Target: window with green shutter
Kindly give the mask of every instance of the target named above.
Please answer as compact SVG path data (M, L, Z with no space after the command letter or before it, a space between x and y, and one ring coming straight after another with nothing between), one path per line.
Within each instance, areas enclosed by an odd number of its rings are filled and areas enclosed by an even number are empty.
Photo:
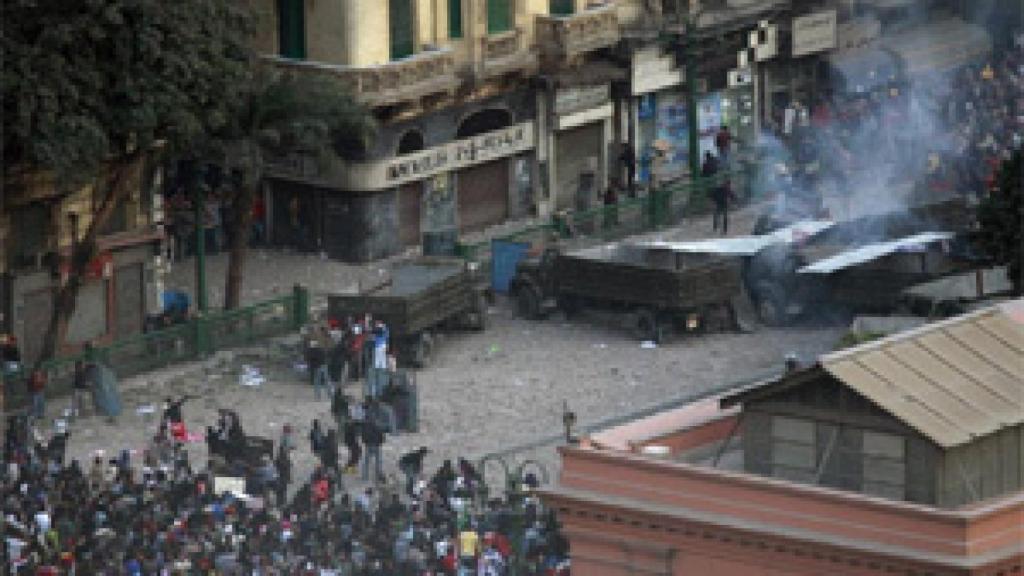
M574 0L550 0L549 7L549 13L552 15L571 15L575 12Z
M512 24L513 20L512 13L512 0L487 0L487 30L489 34L494 34L508 31L512 29Z
M462 0L448 0L448 16L449 38L458 39L463 37L462 12Z
M306 49L304 7L304 0L278 0L277 6L278 12L279 51L280 55L287 58L302 59L306 58Z
M390 0L389 7L390 55L392 60L404 58L414 53L414 43L413 24L411 0Z

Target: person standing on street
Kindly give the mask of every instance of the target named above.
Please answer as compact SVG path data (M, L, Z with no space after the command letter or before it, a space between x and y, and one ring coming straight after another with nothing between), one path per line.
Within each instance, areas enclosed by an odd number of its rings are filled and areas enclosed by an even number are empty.
M83 413L86 399L90 393L92 385L92 377L93 367L79 360L75 364L75 368L73 380L72 415L76 419Z
M28 381L28 391L31 398L31 415L37 419L43 419L45 415L45 390L48 378L46 372L40 369L37 369L32 372Z
M313 455L319 457L325 441L325 434L318 419L314 419L312 422L312 427L309 434L310 445L311 451Z
M374 460L375 481L382 481L384 477L383 473L381 455L381 448L385 440L385 435L383 431L372 418L366 418L362 425L361 434L363 443L366 449L366 457L363 461L362 466L362 479L369 482L370 466L370 461Z
M424 456L430 451L425 447L420 447L419 449L405 454L399 459L398 464L400 469L404 474L406 478L406 484L405 488L406 494L415 498L414 489L416 481L422 472Z
M362 453L362 449L359 442L361 422L351 418L345 425L343 429L343 439L349 454L348 460L345 467L346 472L354 474L360 461Z
M727 167L729 163L730 150L732 141L732 136L727 125L722 124L715 137L715 144L721 163Z
M709 196L715 207L713 218L713 230L717 231L719 227L719 221L721 218L722 224L723 235L727 234L727 193L725 185L716 181L719 170L719 166L716 158L709 152L705 152L704 162L702 166L702 176L705 180L705 187L710 190Z

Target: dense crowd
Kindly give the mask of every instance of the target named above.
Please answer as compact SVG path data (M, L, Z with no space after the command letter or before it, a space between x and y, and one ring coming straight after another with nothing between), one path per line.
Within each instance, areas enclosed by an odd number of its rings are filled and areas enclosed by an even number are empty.
M839 190L856 188L858 184L887 185L877 179L915 177L916 194L933 196L946 194L981 195L991 185L998 164L1024 143L1024 33L1017 33L1009 45L995 47L990 58L947 71L926 73L881 84L865 91L824 90L807 105L797 101L778 109L766 125L782 144L795 190L815 190L822 179L833 179Z
M201 471L192 468L181 429L183 398L166 404L160 426L141 455L124 450L114 458L98 453L86 469L76 460L64 461L69 431L60 429L44 439L35 419L20 418L9 424L5 435L3 496L6 568L10 574L88 574L92 575L221 574L256 575L282 574L399 576L403 575L502 576L514 562L522 575L568 575L568 549L555 518L531 493L537 482L533 473L523 476L521 487L497 499L488 499L481 475L469 461L446 462L433 474L424 474L425 447L403 455L397 465L406 476L405 486L381 476L358 492L346 491L343 472L331 459L321 437L311 434L311 446L322 462L305 482L291 491L290 452L299 448L293 437L283 436L273 462L264 457L251 467L240 485L224 459L214 456ZM223 410L220 429L229 443L245 438L235 413ZM243 453L226 460L245 459Z

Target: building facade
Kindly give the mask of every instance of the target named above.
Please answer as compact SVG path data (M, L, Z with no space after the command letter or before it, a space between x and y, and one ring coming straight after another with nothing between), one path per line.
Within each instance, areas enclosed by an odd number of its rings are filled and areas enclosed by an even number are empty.
M0 332L17 336L24 363L32 363L39 357L53 308L56 292L67 279L73 242L81 238L90 225L100 194L91 186L85 186L72 193L63 193L47 175L35 174L20 179L20 184L6 188L0 208L0 308ZM74 352L88 342L103 343L142 332L146 315L159 311L159 247L163 236L157 225L160 207L153 192L159 186L160 170L147 166L133 175L127 201L117 207L97 239L98 256L86 266L86 278L79 291L74 314L58 330L58 353Z
M1019 368L1024 362L1024 300L1017 300L822 357L814 366L722 396L713 397L594 434L576 446L563 448L559 485L542 493L547 505L557 509L571 546L574 570L590 575L660 574L771 575L835 574L1008 575L1024 571L1024 383Z
M538 80L544 70L583 67L589 56L618 42L618 24L612 6L589 6L581 0L390 0L338 0L310 2L284 0L265 3L266 14L260 48L267 62L288 74L330 74L351 83L356 98L370 109L381 127L372 147L346 159L337 158L325 165L296 155L273 159L266 194L271 241L287 245L296 223L312 230L314 248L340 259L363 261L382 257L419 244L428 252L449 251L457 238L512 219L547 214L553 205L547 191L558 189L557 176L577 187L582 167L608 172L607 147L611 137L609 98L605 81L602 100L579 99L558 109L566 119L550 118L558 94ZM556 161L557 140L553 132L578 130L561 147L568 150ZM596 176L587 182L597 195L605 179Z

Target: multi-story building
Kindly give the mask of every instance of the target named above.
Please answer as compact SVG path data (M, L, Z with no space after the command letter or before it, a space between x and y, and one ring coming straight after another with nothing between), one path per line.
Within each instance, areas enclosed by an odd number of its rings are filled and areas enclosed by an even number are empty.
M364 261L393 253L406 246L422 244L428 251L451 244L457 236L514 218L545 213L564 203L553 190L578 188L581 176L595 194L602 188L609 168L608 143L612 138L610 97L606 78L588 78L586 62L594 53L615 45L620 38L615 6L590 6L582 0L333 0L311 2L284 0L264 3L273 20L267 19L259 45L267 62L290 74L329 74L345 80L380 123L380 131L371 147L324 164L298 154L274 159L266 192L271 240L287 245L296 217L313 232L317 246L333 257ZM544 83L542 74L562 75Z
M545 503L558 511L572 550L574 571L596 576L644 573L669 576L686 574L743 575L844 574L1006 575L1024 571L1024 376L1024 301L1020 299L820 357L814 365L725 395L709 398L591 435L576 446L563 448L560 484L542 493Z
M56 291L67 279L73 242L81 239L90 225L101 194L89 185L69 194L64 192L45 174L32 174L19 179L5 188L0 207L0 304L0 333L12 333L18 338L24 361L31 363L38 358L53 309ZM156 225L159 206L154 206L154 187L158 185L159 171L148 166L134 175L127 201L117 206L97 238L98 255L87 267L87 276L79 291L74 314L58 329L58 353L75 351L87 342L102 343L141 332L146 314L158 310L157 258L162 234Z

